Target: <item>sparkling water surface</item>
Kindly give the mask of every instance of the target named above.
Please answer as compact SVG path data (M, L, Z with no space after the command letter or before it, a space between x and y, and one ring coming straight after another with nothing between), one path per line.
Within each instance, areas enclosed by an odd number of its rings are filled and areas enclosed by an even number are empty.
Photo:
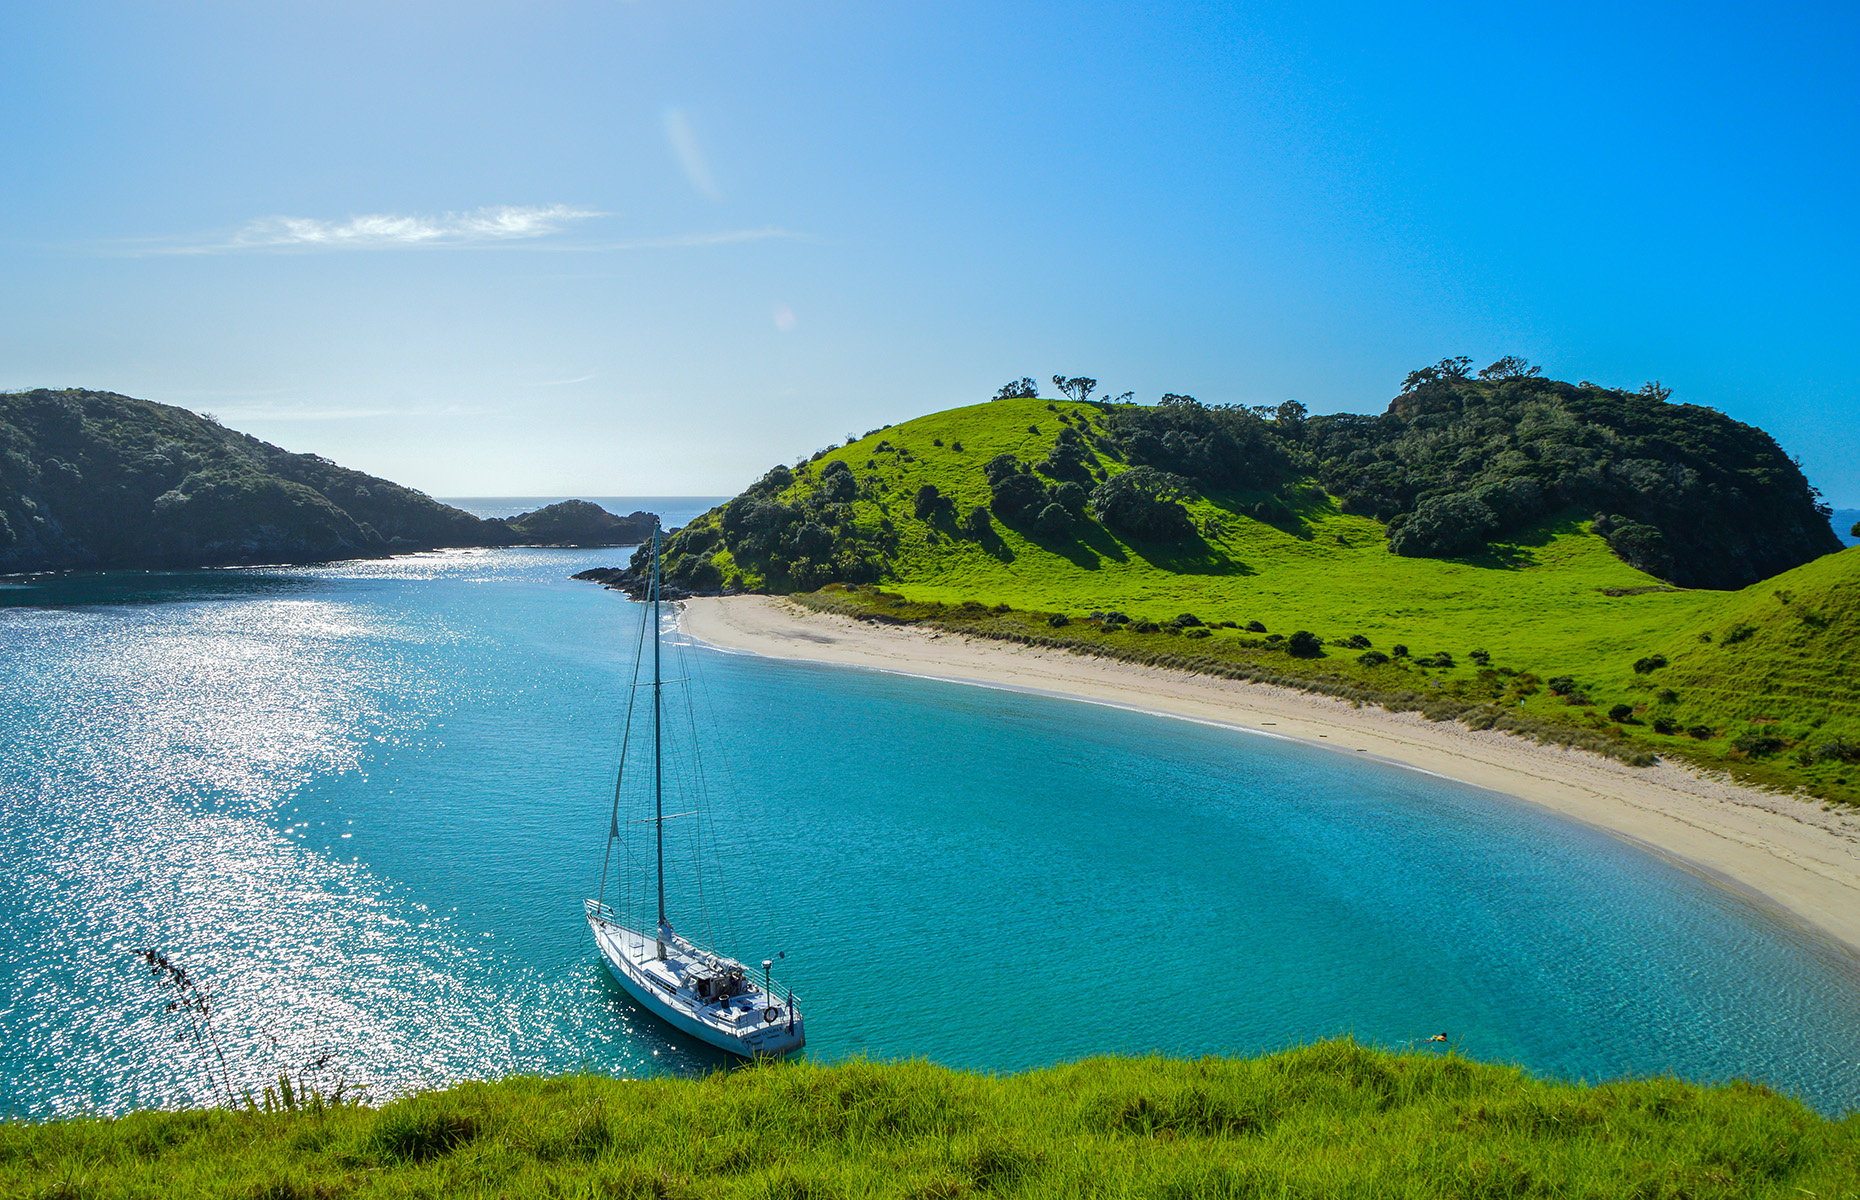
M702 905L684 868L693 822L672 826L674 918L750 962L776 955L807 1011L811 1056L925 1057L955 1066L1005 1072L1104 1052L1253 1053L1339 1033L1398 1048L1444 1030L1470 1056L1588 1080L1667 1072L1694 1080L1753 1077L1834 1114L1860 1105L1860 974L1853 956L1764 905L1618 840L1498 795L1320 747L1033 695L734 655L683 645L666 673L692 676L672 705L699 726L715 836ZM641 607L566 576L624 551L462 551L329 567L17 579L0 584L0 1115L35 1117L211 1101L205 1068L133 952L155 946L209 980L232 1077L253 1082L328 1054L327 1076L366 1081L375 1094L513 1072L698 1073L725 1061L638 1011L598 965L580 909L597 887ZM619 856L611 875L638 893L644 860Z

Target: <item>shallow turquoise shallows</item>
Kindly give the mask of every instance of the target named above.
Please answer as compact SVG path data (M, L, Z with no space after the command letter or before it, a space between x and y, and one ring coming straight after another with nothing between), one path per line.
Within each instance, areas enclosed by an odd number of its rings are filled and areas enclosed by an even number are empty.
M674 708L698 718L717 837L704 896L725 947L751 963L774 955L804 1004L812 1056L926 1057L953 1066L1008 1071L1100 1053L1247 1054L1341 1033L1399 1048L1444 1031L1465 1054L1587 1080L1665 1072L1704 1082L1749 1076L1836 1113L1860 1105L1860 977L1852 956L1760 905L1627 844L1490 793L1318 747L1024 694L681 648ZM0 1113L33 1117L210 1100L204 1063L133 952L158 947L208 981L235 1083L329 1056L322 1077L367 1081L376 1094L510 1072L703 1072L721 1058L656 1026L600 970L580 909L598 881L640 607L567 575L618 554L535 550L456 553L316 569L96 576L0 585ZM673 917L700 934L694 887L673 883ZM679 865L689 837L674 822L670 841Z

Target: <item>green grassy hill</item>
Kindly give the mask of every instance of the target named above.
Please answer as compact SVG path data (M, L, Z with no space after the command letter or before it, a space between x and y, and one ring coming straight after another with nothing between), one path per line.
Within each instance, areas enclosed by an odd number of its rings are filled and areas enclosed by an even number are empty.
M1097 1059L999 1078L917 1064L777 1065L689 1081L576 1078L469 1084L371 1109L349 1106L275 1113L183 1112L0 1127L0 1194L51 1198L200 1196L297 1198L560 1196L644 1197L1287 1196L1312 1197L1852 1197L1860 1193L1860 1115L1832 1122L1762 1088L1739 1083L1707 1089L1663 1079L1590 1086L1540 1082L1513 1068L1478 1065L1451 1055L1387 1054L1337 1040L1254 1060Z
M667 544L666 573L676 585L809 592L832 580L852 583L816 594L815 602L869 615L958 623L972 632L1044 640L1105 653L1312 685L1338 694L1550 734L1635 761L1662 753L1832 799L1860 801L1860 708L1854 689L1860 549L1830 553L1738 591L1679 588L1626 562L1588 514L1562 509L1455 558L1391 554L1388 524L1352 513L1289 459L1245 487L1184 489L1176 495L1192 527L1185 536L1153 538L1119 531L1088 506L1043 531L1032 508L1006 521L986 466L1002 454L1044 468L1065 457L1062 442L1085 449L1059 468L1096 485L1132 469L1117 407L1021 398L955 409L892 426L768 477L740 499L693 522ZM1314 655L1291 653L1287 641L1300 630L1323 639Z

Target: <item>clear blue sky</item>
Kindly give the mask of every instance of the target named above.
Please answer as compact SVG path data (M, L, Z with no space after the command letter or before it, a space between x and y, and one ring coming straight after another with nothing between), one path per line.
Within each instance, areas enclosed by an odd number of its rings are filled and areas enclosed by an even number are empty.
M1295 396L1317 411L1379 411L1408 369L1450 354L1524 354L1558 377L1634 386L1651 379L1773 432L1837 506L1860 507L1860 221L1860 6L1474 5L630 3L21 3L0 6L0 385L106 388L219 414L228 424L441 494L729 493L767 466L886 422L987 397L1009 377L1092 374L1110 390L1261 404Z

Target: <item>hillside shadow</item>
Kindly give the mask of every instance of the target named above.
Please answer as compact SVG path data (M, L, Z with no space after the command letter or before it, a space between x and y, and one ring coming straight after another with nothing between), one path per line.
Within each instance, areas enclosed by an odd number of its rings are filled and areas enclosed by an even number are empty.
M1251 519L1302 541L1312 541L1316 538L1315 522L1335 514L1336 509L1330 497L1318 487L1289 488L1285 492L1204 490L1201 497L1223 511L1222 522Z
M1559 536L1582 533L1585 518L1573 512L1564 512L1519 531L1503 535L1505 540L1488 543L1482 552L1469 555L1443 557L1437 560L1486 569L1516 571L1540 565L1541 561L1536 552L1548 546Z

